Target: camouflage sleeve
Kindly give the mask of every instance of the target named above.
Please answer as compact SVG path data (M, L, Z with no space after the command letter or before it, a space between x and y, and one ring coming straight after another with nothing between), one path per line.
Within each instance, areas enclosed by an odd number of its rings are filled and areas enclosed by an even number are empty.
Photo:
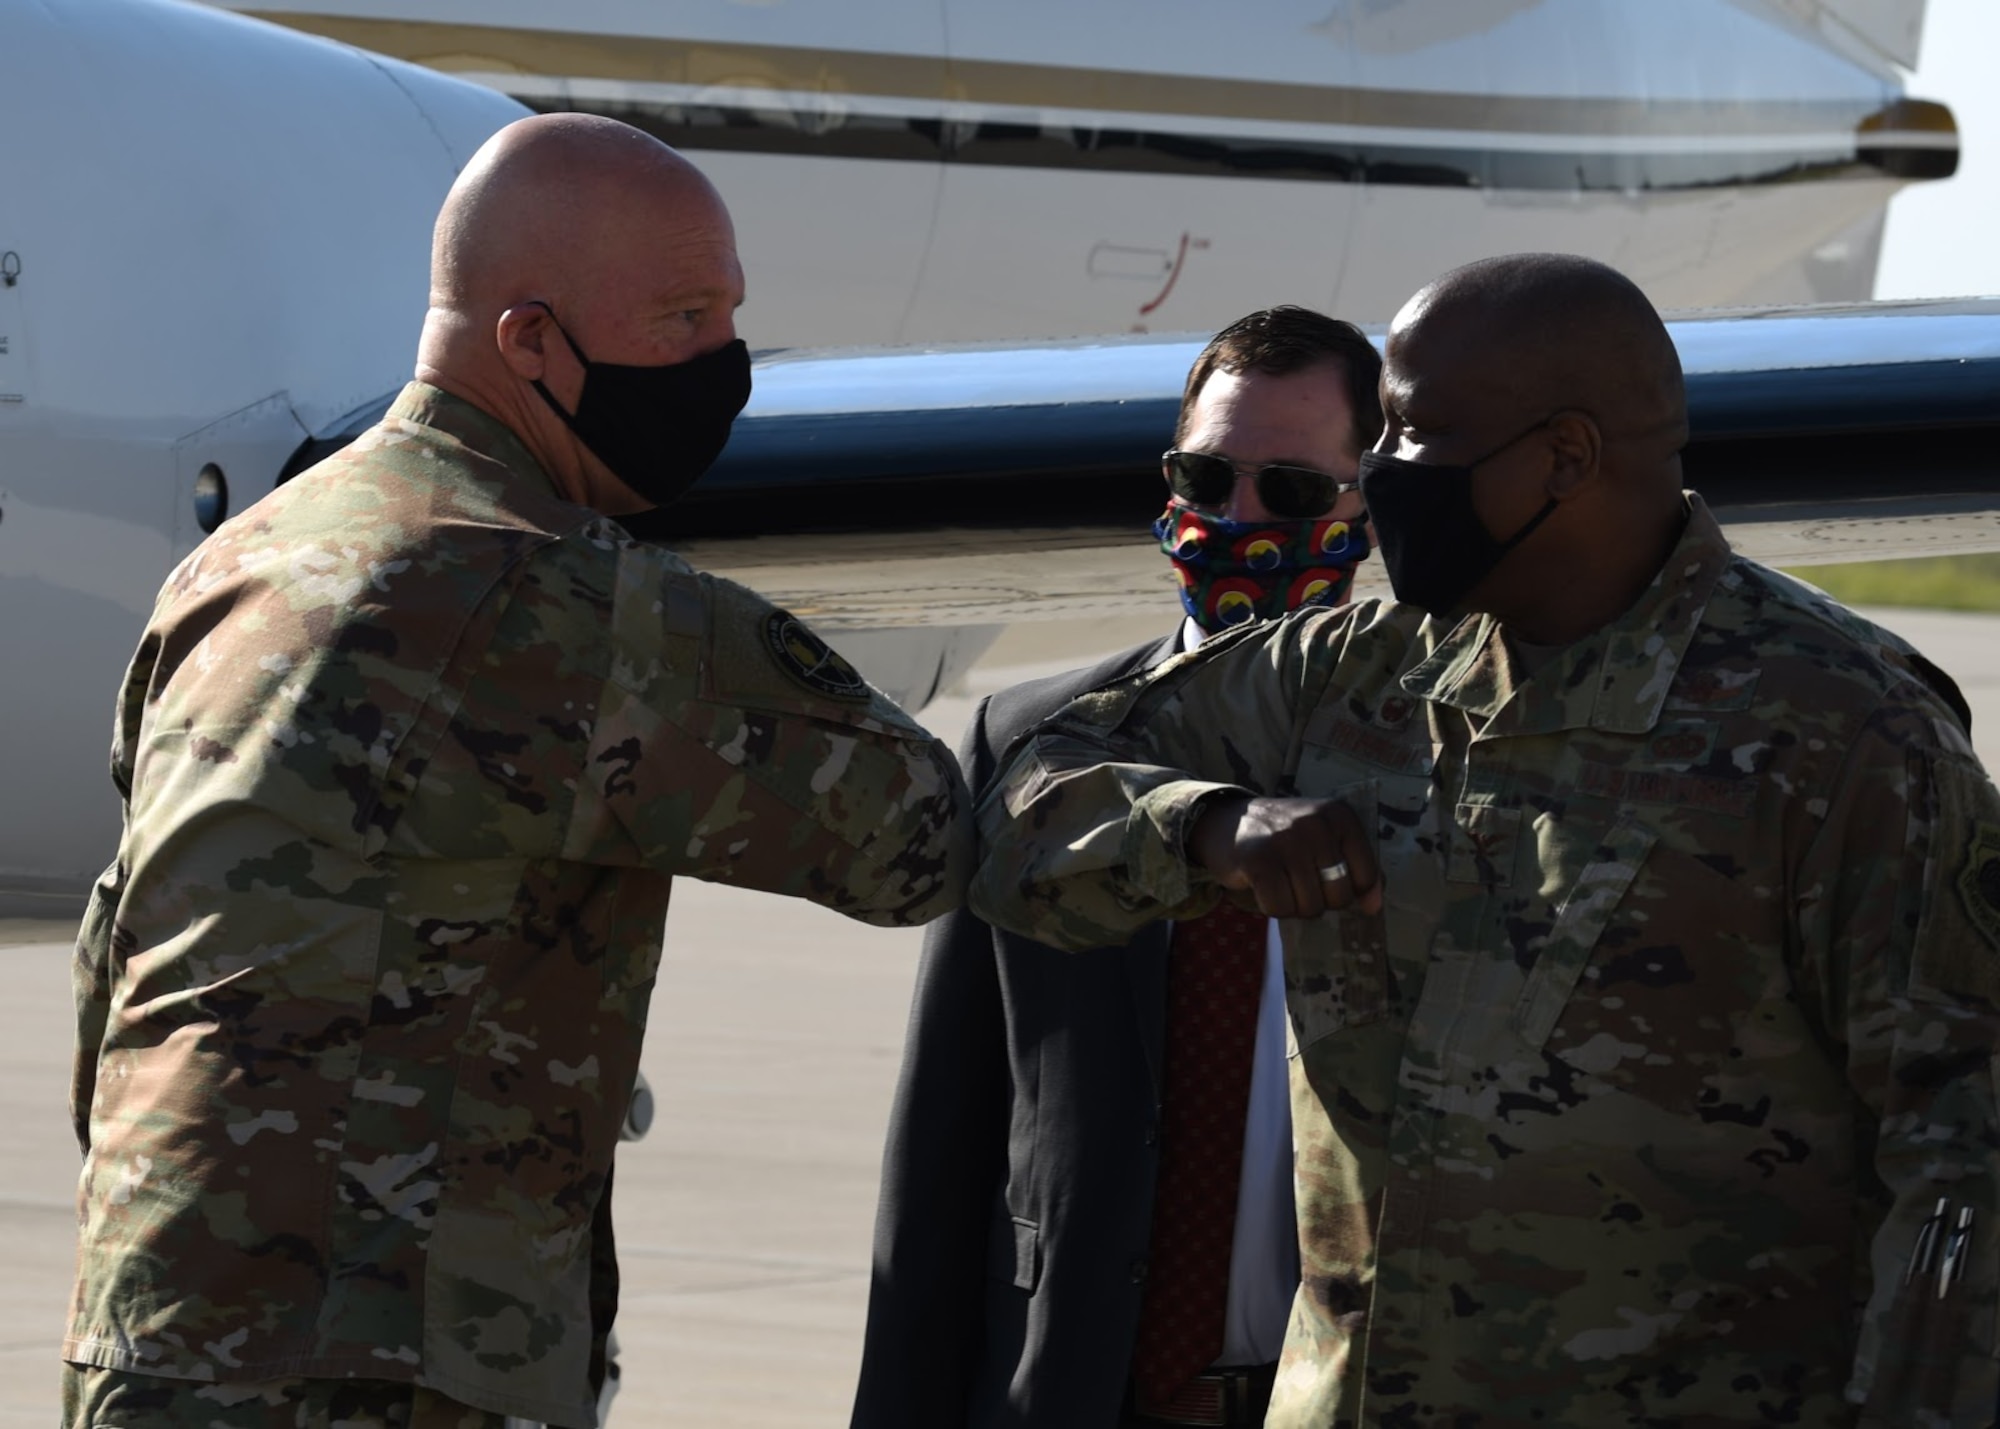
M1819 1001L1830 1036L1844 1043L1848 1078L1864 1113L1857 1144L1871 1145L1885 1212L1879 1226L1858 1228L1856 1291L1860 1330L1848 1397L1864 1407L1864 1426L1988 1426L1996 1408L1996 1299L2000 1299L2000 985L2000 796L1943 710L1927 702L1878 712L1849 755L1842 780L1797 874L1803 985Z
M679 569L661 578L658 564L633 558L620 584L643 578L643 590L620 589L614 619L622 644L592 727L585 788L580 788L566 856L617 862L606 837L655 869L811 899L856 919L888 925L920 924L960 905L973 854L971 801L950 751L854 671L802 622L735 583Z
M94 884L74 949L72 984L76 1021L76 1043L73 1054L70 1111L79 1151L88 1156L90 1148L89 1126L96 1086L98 1059L109 1024L111 991L114 976L113 939L125 875L122 862L114 862Z
M1056 946L1078 949L1120 943L1149 921L1194 916L1213 906L1218 890L1184 857L1185 839L1204 800L1228 792L1276 793L1290 761L1300 711L1311 709L1318 693L1304 688L1310 678L1322 683L1337 657L1333 632L1347 628L1337 616L1265 623L1210 640L1196 651L1078 698L1014 746L979 804L981 856L969 896L970 906L986 921Z
M121 804L121 841L118 855L93 886L74 948L72 982L76 1021L76 1041L73 1053L70 1112L80 1151L88 1156L90 1115L95 1093L98 1059L109 1023L118 916L126 879L124 846L132 783L133 759L159 644L149 633L137 651L122 683L110 757L110 775Z

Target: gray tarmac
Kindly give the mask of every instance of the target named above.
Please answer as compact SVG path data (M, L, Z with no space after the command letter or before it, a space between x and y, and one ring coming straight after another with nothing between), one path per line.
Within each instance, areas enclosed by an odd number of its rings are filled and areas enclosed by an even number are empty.
M625 1292L619 1327L626 1376L612 1424L717 1429L818 1429L845 1424L858 1356L881 1141L898 1061L920 933L874 930L806 905L685 881L677 884L643 1066L658 1099L658 1119L646 1139L621 1149L616 1196ZM76 1149L65 1114L71 1031L67 924L0 920L0 960L7 994L0 1002L0 1429L45 1429L54 1422L58 1371L55 1351L72 1273ZM1173 623L1174 610L1160 616L1012 628L986 656L961 695L933 703L925 720L954 742L981 694L1150 638ZM2000 617L1871 610L1957 677L1975 709L1975 742L1989 768L2000 768Z

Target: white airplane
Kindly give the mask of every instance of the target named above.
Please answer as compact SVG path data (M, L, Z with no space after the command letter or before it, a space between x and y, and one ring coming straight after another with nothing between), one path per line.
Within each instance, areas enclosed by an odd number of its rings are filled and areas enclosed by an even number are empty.
M1094 0L1086 22L1044 0L818 0L816 4L575 0L559 12L519 0L320 3L283 18L437 65L424 68L181 0L0 0L0 501L0 900L65 912L116 846L116 802L105 774L111 698L163 574L220 520L371 421L406 377L422 313L429 223L458 166L522 104L437 67L493 78L539 105L589 104L664 132L718 176L737 212L754 294L743 327L757 345L1212 326L1272 300L1377 317L1456 258L1530 246L1592 252L1633 271L1663 303L1866 295L1886 197L1909 178L1949 172L1957 153L1948 113L1902 97L1893 62L1913 54L1922 0L1346 0L1272 0L1255 8ZM919 705L1004 622L1160 598L1138 510L1068 541L1077 563L1022 556L1036 546L943 511L912 527L913 492L980 469L1032 431L1060 458L1157 500L1155 461L1190 348L1143 339L1012 356L771 356L728 463L669 529L710 561L807 609L879 683ZM741 492L774 490L756 452L805 439L777 494L793 531L743 542ZM835 532L816 491L891 493L870 533ZM1008 401L1047 420L992 420Z
M1914 65L1925 0L801 0L222 0L233 8L492 84L537 109L583 109L625 118L695 155L735 212L752 295L743 326L754 347L902 343L1215 328L1256 307L1292 300L1360 321L1386 320L1415 287L1456 263L1498 252L1554 247L1595 256L1633 276L1663 308L1868 299L1886 203L1906 180L1950 174L1958 142L1948 110L1904 98L1897 67Z
M74 889L91 864L105 862L117 839L115 802L106 802L110 702L164 573L221 518L264 494L313 435L332 433L407 374L427 297L427 223L462 164L493 130L524 111L492 90L217 11L154 0L0 0L0 313L0 888L18 909Z

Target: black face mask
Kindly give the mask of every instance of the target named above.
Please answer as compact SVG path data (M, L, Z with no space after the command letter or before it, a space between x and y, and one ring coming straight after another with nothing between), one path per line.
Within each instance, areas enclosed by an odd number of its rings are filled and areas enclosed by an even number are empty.
M1552 497L1526 524L1504 541L1496 540L1480 522L1473 503L1471 487L1475 469L1548 423L1545 418L1472 462L1460 465L1429 464L1366 451L1360 458L1360 483L1375 540L1396 598L1440 617L1455 611L1474 587L1547 519L1560 504Z
M561 325L548 304L539 301L586 372L575 413L565 411L539 379L532 386L590 452L639 497L659 507L678 499L717 459L728 439L732 422L746 404L751 391L751 366L746 344L741 339L679 364L640 366L592 362Z

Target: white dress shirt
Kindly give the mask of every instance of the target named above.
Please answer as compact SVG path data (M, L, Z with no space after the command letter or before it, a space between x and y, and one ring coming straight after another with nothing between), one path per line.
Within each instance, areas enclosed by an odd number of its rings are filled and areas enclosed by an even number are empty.
M1300 1277L1293 1181L1293 1153L1287 1053L1287 1017L1283 957L1277 921L1268 924L1267 957L1253 1057L1227 1298L1223 1349L1215 1364L1222 1366L1262 1365L1278 1359ZM1183 625L1183 650L1200 645L1204 632L1189 618Z

